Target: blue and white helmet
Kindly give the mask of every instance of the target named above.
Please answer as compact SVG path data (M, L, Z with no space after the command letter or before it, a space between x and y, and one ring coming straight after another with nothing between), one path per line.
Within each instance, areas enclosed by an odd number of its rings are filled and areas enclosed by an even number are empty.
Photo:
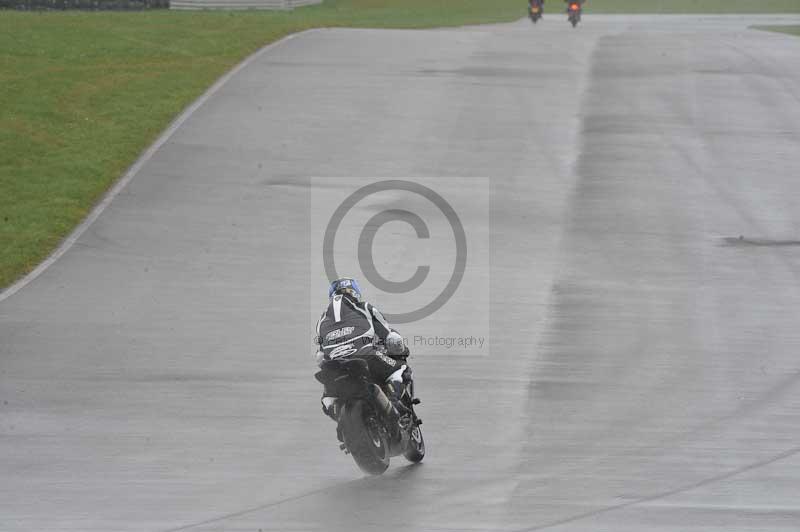
M361 291L357 281L351 278L341 278L332 282L329 288L329 298L330 298L337 294L347 294L357 301L361 301Z

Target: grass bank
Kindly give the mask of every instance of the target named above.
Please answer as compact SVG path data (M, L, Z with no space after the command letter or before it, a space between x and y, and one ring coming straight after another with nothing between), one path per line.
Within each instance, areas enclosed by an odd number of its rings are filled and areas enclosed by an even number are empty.
M800 13L800 0L645 0L641 1L629 0L587 0L586 9L587 13L630 14L745 14L768 13Z
M324 4L289 12L67 12L25 13L0 11L0 288L6 286L37 265L83 219L98 199L176 115L233 65L260 47L290 33L319 26L418 28L512 21L524 15L524 0L326 0ZM587 12L673 12L705 12L800 11L799 0L588 0Z
M785 26L754 26L755 29L784 33L800 37L800 26L794 25L787 25Z

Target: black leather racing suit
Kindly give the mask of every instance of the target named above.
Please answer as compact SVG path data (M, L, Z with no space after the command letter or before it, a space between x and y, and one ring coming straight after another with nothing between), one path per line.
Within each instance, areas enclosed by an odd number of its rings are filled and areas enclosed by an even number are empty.
M379 311L370 303L357 301L345 294L341 295L336 294L331 300L327 308L320 318L317 325L317 340L323 360L331 360L343 357L360 358L366 361L371 375L376 383L381 384L402 367L403 362L376 350L374 344L376 340L385 340L387 335L394 331ZM408 356L408 350L406 346L405 353L397 358L404 358ZM329 396L327 388L323 393L323 398Z

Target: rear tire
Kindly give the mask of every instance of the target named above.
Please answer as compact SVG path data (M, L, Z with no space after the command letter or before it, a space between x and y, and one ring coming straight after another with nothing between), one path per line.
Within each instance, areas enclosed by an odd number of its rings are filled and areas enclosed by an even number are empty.
M390 459L386 436L385 432L375 418L371 416L365 416L364 406L363 402L359 401L351 405L346 405L341 414L342 433L345 445L356 463L363 472L370 475L380 475L388 468Z
M411 436L409 440L407 448L404 453L404 457L411 462L416 463L420 462L425 457L425 445L420 426L416 425L411 431Z

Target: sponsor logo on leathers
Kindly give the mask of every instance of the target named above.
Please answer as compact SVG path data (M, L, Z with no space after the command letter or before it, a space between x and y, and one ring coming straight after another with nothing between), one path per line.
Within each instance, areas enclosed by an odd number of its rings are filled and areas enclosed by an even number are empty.
M356 327L345 327L330 332L326 335L325 340L329 342L348 335L352 334Z

